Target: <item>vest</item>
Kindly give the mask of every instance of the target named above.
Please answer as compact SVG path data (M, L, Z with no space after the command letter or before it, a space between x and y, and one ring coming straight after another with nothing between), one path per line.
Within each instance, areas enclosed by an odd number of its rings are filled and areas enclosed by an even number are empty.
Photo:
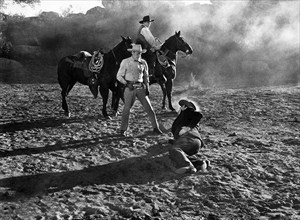
M136 42L134 43L139 44L142 46L142 49L147 49L148 51L151 47L151 45L147 42L145 38L141 33L142 28L146 27L143 25L141 25L138 30L137 36L136 38Z

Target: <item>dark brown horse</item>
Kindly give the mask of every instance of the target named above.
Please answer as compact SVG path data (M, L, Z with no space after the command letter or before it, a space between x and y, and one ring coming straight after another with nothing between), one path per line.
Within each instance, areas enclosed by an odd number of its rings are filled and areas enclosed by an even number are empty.
M73 56L69 56L62 58L58 64L57 71L58 77L58 81L62 90L61 92L62 100L62 107L66 116L70 116L70 113L66 98L69 93L75 84L78 82L85 85L89 85L90 89L96 99L98 92L98 87L100 93L102 97L103 103L102 113L104 117L109 118L106 106L108 101L109 91L110 89L112 93L112 108L116 113L119 104L119 100L122 95L116 85L116 75L120 64L122 60L130 56L131 54L127 49L131 48L132 41L130 37L122 37L122 41L113 48L109 52L105 53L103 58L104 62L100 72L96 73L95 82L89 83L89 79L86 75L84 69L74 67L74 60L79 58ZM85 62L90 64L91 57L86 57Z
M185 41L181 35L181 31L177 32L166 40L161 47L161 52L166 56L169 63L169 66L165 68L160 63L156 57L156 60L154 74L150 76L150 85L155 83L159 84L162 90L163 94L162 108L165 109L165 105L166 97L167 95L168 99L169 109L173 111L175 110L172 105L172 95L173 81L176 77L176 73L177 51L181 51L188 55L192 54L193 51L191 46Z

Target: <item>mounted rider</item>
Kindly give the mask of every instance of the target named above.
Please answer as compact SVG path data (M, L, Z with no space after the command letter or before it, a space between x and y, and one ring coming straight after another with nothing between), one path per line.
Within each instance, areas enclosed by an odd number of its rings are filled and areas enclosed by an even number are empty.
M156 53L155 52L160 49L161 45L161 43L158 38L154 37L150 30L151 23L155 20L151 20L149 15L145 16L144 16L142 20L138 22L141 24L138 30L138 32L136 40L136 44L138 44L142 45L142 48L147 50L143 57L147 61L149 70L149 75L153 75L155 62L156 57Z

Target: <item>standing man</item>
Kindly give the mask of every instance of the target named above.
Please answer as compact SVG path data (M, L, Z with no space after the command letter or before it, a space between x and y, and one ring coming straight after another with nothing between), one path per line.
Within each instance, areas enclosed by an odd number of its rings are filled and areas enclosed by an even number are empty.
M142 20L138 22L141 24L138 30L136 41L137 44L141 44L143 49L147 50L145 54L144 55L146 61L147 61L149 68L150 75L152 75L154 70L155 58L156 58L155 51L160 49L161 45L157 38L154 37L150 30L151 23L155 20L151 20L149 15L145 16L144 16Z
M145 60L141 59L141 54L146 52L146 49L142 49L141 45L137 44L132 44L132 49L127 49L132 52L132 56L126 59L121 62L119 70L117 74L117 80L125 86L124 95L124 108L122 114L122 119L120 131L122 136L126 136L126 132L128 128L128 123L129 119L130 111L135 101L136 97L138 98L149 117L154 133L159 134L163 134L159 127L156 116L151 105L148 95L149 95L149 83L148 66Z

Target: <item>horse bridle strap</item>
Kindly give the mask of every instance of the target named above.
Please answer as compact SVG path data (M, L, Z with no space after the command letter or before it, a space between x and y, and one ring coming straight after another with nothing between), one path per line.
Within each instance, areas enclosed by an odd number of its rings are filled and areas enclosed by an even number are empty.
M166 46L162 46L166 49L164 50L166 51L160 50L163 54L165 56L169 59L167 60L173 60L168 56L167 56L171 51L172 54L175 58L176 60L176 53L175 53L167 48Z
M176 57L177 56L176 52L174 52L170 50L167 48L165 47L167 46L163 46L166 48L167 52L167 53L164 54L166 55L170 52ZM177 36L175 36L176 40L176 48L178 48L178 41L179 41ZM183 44L182 42L181 44Z
M113 49L111 49L111 51L115 60L117 66L118 64L119 66L119 63Z

